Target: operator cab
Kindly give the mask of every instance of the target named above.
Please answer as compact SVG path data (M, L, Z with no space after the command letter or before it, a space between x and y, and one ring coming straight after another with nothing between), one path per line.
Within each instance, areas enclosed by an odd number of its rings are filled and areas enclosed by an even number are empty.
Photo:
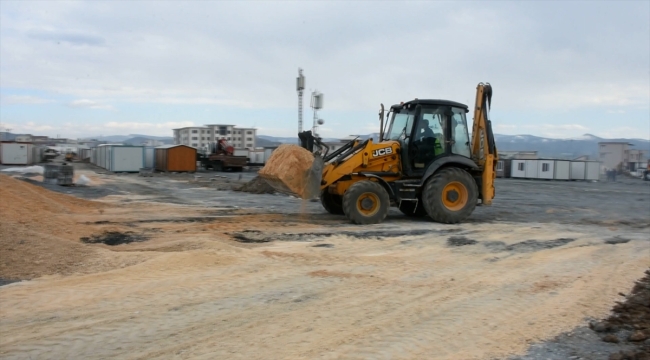
M417 99L391 107L392 116L388 130L384 136L384 140L392 140L400 142L403 168L403 174L408 177L422 176L429 165L440 158L455 155L471 158L470 141L465 114L469 111L467 105L447 100L421 100Z

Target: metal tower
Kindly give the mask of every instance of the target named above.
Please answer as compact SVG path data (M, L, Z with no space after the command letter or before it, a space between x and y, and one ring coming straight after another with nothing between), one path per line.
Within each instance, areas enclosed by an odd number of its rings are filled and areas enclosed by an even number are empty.
M298 93L298 133L301 133L303 130L303 91L305 87L305 78L302 73L302 69L299 67L299 75L297 79L297 84L296 88Z

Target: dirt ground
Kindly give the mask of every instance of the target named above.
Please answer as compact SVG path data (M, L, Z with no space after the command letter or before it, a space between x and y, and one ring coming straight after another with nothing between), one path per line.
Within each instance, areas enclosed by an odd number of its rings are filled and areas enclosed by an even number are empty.
M498 180L495 206L479 208L468 222L460 225L444 225L405 217L394 210L382 225L354 226L340 217L327 214L319 204L281 195L237 193L224 188L244 183L255 174L223 174L214 180L214 173L157 175L151 178L107 173L89 165L74 164L93 181L88 187L64 187L0 176L0 196L3 200L0 217L0 279L25 280L0 287L0 358L247 359L367 359L603 359L638 346L626 341L611 343L602 341L603 334L590 329L588 324L609 318L614 302L623 300L650 265L650 187L642 181L627 180L616 183L549 182Z

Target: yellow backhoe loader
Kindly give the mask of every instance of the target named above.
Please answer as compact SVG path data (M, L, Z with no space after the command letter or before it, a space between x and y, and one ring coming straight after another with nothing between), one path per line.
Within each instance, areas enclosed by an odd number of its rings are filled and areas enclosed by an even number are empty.
M447 100L430 100L416 99L391 106L384 125L385 113L383 103L380 112L380 130L378 142L371 139L363 141L356 139L330 154L324 144L309 131L299 134L302 146L310 151L317 148L311 170L302 175L308 185L303 193L297 195L305 199L319 196L325 209L332 214L344 214L355 224L375 224L384 220L391 205L398 207L405 215L416 217L428 216L435 221L445 223L458 223L470 216L477 204L490 205L495 195L494 182L496 171L497 151L489 117L492 89L489 83L481 83L477 86L472 135L470 141L466 118L469 109L467 105ZM287 192L287 186L275 176L262 176L272 186L282 192Z

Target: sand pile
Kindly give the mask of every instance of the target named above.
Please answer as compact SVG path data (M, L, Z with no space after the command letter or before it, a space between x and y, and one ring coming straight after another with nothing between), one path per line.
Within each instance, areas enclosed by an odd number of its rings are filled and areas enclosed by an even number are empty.
M315 178L320 179L320 171L313 171L314 159L314 155L306 149L296 145L285 144L278 147L272 154L264 167L259 172L260 176L271 183L276 190L283 192L288 192L293 193L303 198L311 197L313 190L313 184L309 181Z
M0 175L0 198L2 202L0 209L0 248L2 252L0 259L0 279L28 279L50 274L75 272L80 265L96 257L95 250L78 242L79 237L91 234L93 230L87 226L79 224L76 217L86 214L98 214L111 205L84 200L49 191L45 189L5 175Z

